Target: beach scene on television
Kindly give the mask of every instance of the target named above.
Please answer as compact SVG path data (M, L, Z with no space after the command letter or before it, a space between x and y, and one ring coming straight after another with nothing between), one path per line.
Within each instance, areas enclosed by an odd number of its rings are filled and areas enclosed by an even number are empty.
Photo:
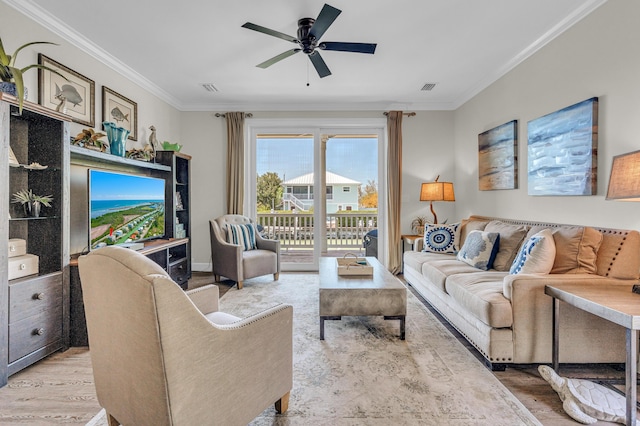
M97 249L108 245L134 243L150 239L160 238L164 236L165 190L165 183L163 179L153 178L95 170L89 170L90 245L91 249Z

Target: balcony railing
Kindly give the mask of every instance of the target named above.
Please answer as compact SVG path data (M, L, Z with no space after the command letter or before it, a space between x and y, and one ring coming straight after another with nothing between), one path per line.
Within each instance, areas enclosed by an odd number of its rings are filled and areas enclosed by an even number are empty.
M312 213L257 213L257 223L263 227L263 235L268 238L281 240L281 249L308 249L314 247L314 218ZM339 213L327 214L327 220L323 227L326 237L327 249L362 248L364 235L371 230L377 228L377 213L372 213Z

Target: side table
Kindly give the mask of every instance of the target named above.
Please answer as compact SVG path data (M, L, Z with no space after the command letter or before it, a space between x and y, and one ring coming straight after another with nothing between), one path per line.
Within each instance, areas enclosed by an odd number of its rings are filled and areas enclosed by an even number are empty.
M411 247L412 251L416 242L424 237L423 235L407 234L403 234L405 235L401 235L402 243L402 259L404 259L405 245L406 244L407 244Z
M413 249L414 246L416 242L417 241L425 237L421 235L406 234L401 236L403 242L402 247L402 252L404 255L405 248L405 244L407 244Z
M638 331L640 327L640 295L632 293L632 285L609 285L605 286L582 284L545 285L545 293L553 298L553 330L552 353L553 368L558 374L559 366L559 307L561 301L626 328L626 355L625 376L626 412L626 425L636 425L637 411L636 405L637 391L637 353Z

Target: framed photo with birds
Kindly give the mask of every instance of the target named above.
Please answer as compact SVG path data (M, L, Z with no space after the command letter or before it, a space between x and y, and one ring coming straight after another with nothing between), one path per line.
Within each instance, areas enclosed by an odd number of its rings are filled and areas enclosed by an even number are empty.
M112 90L105 86L102 86L102 98L103 104L102 113L103 121L114 122L117 126L122 127L130 131L128 138L130 140L137 141L137 103Z
M38 64L50 69L38 68L39 79L38 90L38 104L65 114L69 115L73 121L91 127L95 127L95 82L83 75L63 65L40 53L38 57ZM54 69L59 75L48 70Z

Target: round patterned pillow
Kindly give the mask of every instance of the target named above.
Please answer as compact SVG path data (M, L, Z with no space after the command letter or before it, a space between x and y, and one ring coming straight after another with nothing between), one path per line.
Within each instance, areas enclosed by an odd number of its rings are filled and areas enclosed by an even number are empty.
M453 254L457 252L458 248L458 230L459 224L453 224L449 225L427 225L425 231L424 252L447 253Z

